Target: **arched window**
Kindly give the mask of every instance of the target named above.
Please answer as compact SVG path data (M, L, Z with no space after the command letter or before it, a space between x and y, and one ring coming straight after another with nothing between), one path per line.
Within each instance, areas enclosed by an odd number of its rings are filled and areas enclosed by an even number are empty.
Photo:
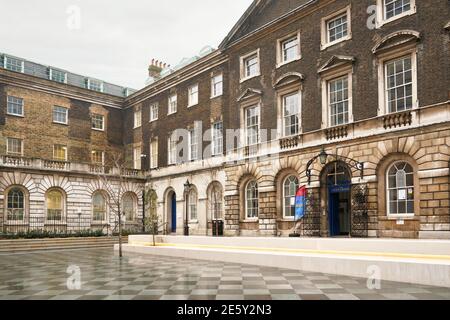
M403 161L394 163L388 170L387 179L387 183L388 215L414 215L414 172L412 166L406 162Z
M126 193L125 193L122 199L122 212L124 216L125 214L126 221L133 221L136 215L136 206L137 208L136 198L132 193L128 192Z
M51 190L47 192L46 198L47 216L47 220L56 221L62 221L63 217L64 209L64 197L63 193L59 190L55 189L51 189Z
M192 220L196 220L198 219L197 210L197 193L195 189L191 188L188 194L188 210L189 218L192 222Z
M105 195L100 191L98 191L94 193L93 198L93 221L99 222L104 221L106 221L107 206L106 199Z
M295 217L295 198L299 185L299 181L297 177L295 176L289 176L284 180L283 187L283 217L286 218L291 218Z
M222 207L223 207L222 201L223 203L222 196L222 188L218 183L214 183L211 188L209 198L210 208L210 217L214 220L218 220L223 219L223 211Z
M258 195L259 197L258 190L258 185L256 181L250 181L247 185L245 189L246 205L246 218L252 219L258 217L259 206Z
M25 192L21 188L17 187L13 187L8 191L7 196L7 220L12 221L20 221L24 220L25 212Z

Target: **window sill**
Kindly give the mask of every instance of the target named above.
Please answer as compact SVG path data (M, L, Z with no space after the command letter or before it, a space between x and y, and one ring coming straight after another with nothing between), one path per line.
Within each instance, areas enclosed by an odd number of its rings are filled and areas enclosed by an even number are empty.
M243 83L249 80L260 76L261 75L259 72L258 74L251 76L243 78L240 80L240 83Z
M211 95L210 99L215 99L223 96L223 94L218 95L212 96Z
M293 59L288 61L282 62L277 63L276 67L277 69L289 64L293 63L294 62L299 61L303 58L300 56L297 57Z
M8 113L5 115L9 116L21 118L22 118L26 117L22 114L22 115Z
M418 220L418 218L413 214L398 215L394 215L388 214L388 216L386 217L388 221L405 220Z
M92 130L100 132L104 132L106 130L102 129L91 128Z
M156 119L150 120L149 123L152 123L157 121L158 119L157 117Z
M352 39L352 34L350 34L347 36L342 38L335 41L321 44L321 51L322 51L330 47L332 47L338 44Z
M246 223L254 223L259 222L259 218L248 218L243 220L242 220L239 222Z
M191 220L187 223L190 224L199 224L199 221L197 220Z
M135 126L137 127L133 127L133 130L141 128L143 126Z
M175 114L178 112L171 112L173 113L168 113L167 116L170 116Z
M199 103L195 103L197 104L192 104L187 106L187 108L189 108L194 107L199 105Z
M66 123L53 121L52 123L55 124L59 125L63 125L68 126L68 125L67 121Z

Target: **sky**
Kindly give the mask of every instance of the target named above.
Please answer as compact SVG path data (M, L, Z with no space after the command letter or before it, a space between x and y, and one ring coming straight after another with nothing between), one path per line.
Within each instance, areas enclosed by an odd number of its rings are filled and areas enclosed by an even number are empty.
M127 0L41 0L37 1L23 0L2 0L0 26L0 52L6 53L39 63L56 67L116 84L136 89L144 87L148 74L148 66L153 57L174 66L184 58L197 55L200 50L209 44L216 49L253 0Z

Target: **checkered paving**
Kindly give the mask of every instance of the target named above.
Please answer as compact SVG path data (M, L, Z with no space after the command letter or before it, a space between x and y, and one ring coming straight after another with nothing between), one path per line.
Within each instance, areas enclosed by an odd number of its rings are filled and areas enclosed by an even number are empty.
M272 300L280 299L285 300L389 299L400 300L411 299L431 299L450 300L450 289L383 281L380 290L371 290L367 288L366 279L257 266L144 255L130 255L120 260L111 249L91 249L87 250L58 251L9 255L0 255L0 300L34 299L79 300L121 299L154 300ZM70 276L67 272L68 266L78 266L81 273L81 288L77 290L68 290L67 281Z

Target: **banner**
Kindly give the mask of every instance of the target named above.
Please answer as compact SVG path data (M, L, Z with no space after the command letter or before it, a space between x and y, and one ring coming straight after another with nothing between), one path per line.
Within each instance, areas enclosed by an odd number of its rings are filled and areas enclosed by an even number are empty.
M306 205L306 198L307 190L306 186L300 187L297 191L295 199L295 220L297 220L297 221L301 219L305 216L306 212L305 203Z

